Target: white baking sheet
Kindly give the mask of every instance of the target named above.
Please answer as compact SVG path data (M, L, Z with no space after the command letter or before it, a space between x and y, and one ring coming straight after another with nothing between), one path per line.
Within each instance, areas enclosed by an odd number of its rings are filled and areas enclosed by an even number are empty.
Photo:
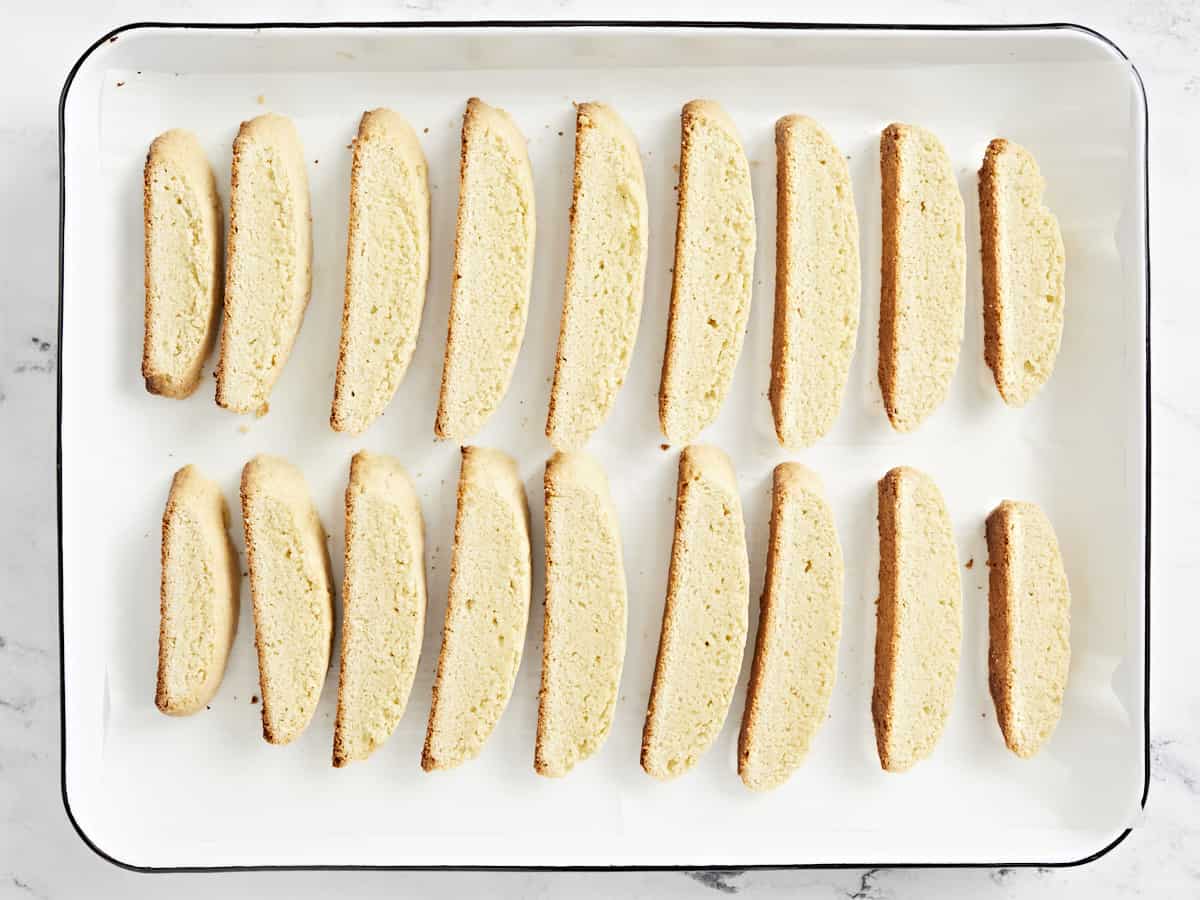
M101 45L84 62L65 99L65 259L61 363L65 794L76 823L99 850L126 864L149 867L263 865L727 866L856 863L1069 862L1104 848L1136 819L1144 783L1144 569L1146 325L1143 99L1130 65L1108 44L1081 29L954 31L800 29L344 27L313 30L133 29ZM804 767L779 791L755 796L735 776L735 746L750 658L721 738L691 773L665 786L643 774L637 760L667 577L678 448L662 448L655 409L672 263L679 106L695 96L719 99L738 123L752 167L759 230L755 290L745 348L723 414L702 438L727 450L739 470L752 566L752 636L765 554L771 468L796 457L824 476L846 560L844 628L831 713ZM261 741L248 586L228 675L208 713L171 720L154 710L160 515L172 471L191 462L222 483L235 514L240 466L256 452L281 453L303 468L326 525L339 583L348 459L360 446L397 455L415 477L427 522L429 608L422 660L407 711L392 739L368 761L337 772L329 764L337 669L331 669L315 721L295 745L274 748ZM541 477L549 449L543 430L561 303L573 143L573 100L611 101L636 131L645 164L652 230L644 312L633 366L611 417L589 445L608 471L622 523L630 597L628 650L614 728L602 751L563 781L541 780L531 769L541 640ZM459 451L431 439L446 323L461 110L471 94L510 110L528 137L537 190L538 246L528 329L511 391L476 441L513 453L526 480L535 528L535 604L513 700L480 758L456 771L425 775L418 766L445 601ZM210 361L201 390L183 403L148 396L139 374L142 319L141 170L147 143L168 126L197 131L227 196L231 142L240 121L269 109L295 118L310 166L315 246L313 294L304 327L264 419L239 418L214 406ZM814 449L790 455L775 447L766 398L774 289L774 120L793 111L819 118L849 157L862 236L862 325L843 412L832 433ZM342 301L350 144L361 111L379 104L399 109L418 129L430 164L433 224L432 267L421 337L411 369L383 419L357 440L327 427ZM967 209L967 324L961 362L948 402L913 436L889 431L875 384L879 275L878 131L891 120L919 122L939 133L954 162ZM907 775L879 771L869 717L877 572L875 480L897 463L920 466L940 484L955 524L964 576L964 646L952 717L935 755ZM1037 154L1067 246L1067 321L1057 369L1047 389L1024 411L1004 409L982 359L976 172L989 138L1014 138ZM1038 758L1021 762L1003 747L986 686L986 513L1005 496L1039 502L1057 528L1073 592L1073 659L1061 726Z

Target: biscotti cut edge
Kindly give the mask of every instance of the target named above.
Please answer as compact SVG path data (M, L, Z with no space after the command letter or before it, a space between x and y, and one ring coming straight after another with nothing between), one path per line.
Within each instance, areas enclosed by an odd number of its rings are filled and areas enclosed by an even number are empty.
M235 413L265 414L269 407L269 397L288 360L304 320L311 293L312 257L311 197L300 138L291 119L270 112L242 123L233 145L224 302L219 361L216 370L216 404ZM288 223L291 232L282 242L289 245L246 254L246 259L272 259L277 276L280 260L293 264L281 290L286 296L286 309L276 304L268 312L272 321L270 340L262 344L273 352L268 362L249 360L249 371L242 371L245 359L237 360L239 372L231 372L238 352L256 344L264 335L254 335L254 341L243 331L254 331L253 321L241 322L261 299L263 285L237 286L242 221L249 211L238 208L244 203L258 198L241 189L243 180L258 174L254 166L242 164L248 148L260 141L274 148L282 168L287 170L287 195L294 207ZM274 221L279 210L272 208L270 218ZM272 294L279 284L268 285ZM275 276L267 274L264 279L271 282Z
M406 373L416 347L428 282L430 242L430 198L425 157L415 132L401 115L385 107L364 112L353 146L346 265L341 333L330 421L332 430L357 434L364 432L387 406ZM394 163L398 177L379 183L387 175L379 169L381 160L369 167L368 154L372 150ZM374 223L396 244L375 247L372 254L355 253L355 249L381 237L370 230ZM367 203L365 181L374 173L376 197ZM384 200L394 198L394 203L384 209ZM383 275L382 289L391 293L378 296Z
M982 268L985 360L991 370L998 391L1007 406L1022 407L1033 398L1050 378L1061 343L1065 303L1065 250L1058 220L1044 203L1045 184L1035 159L1025 148L999 137L990 142L978 175ZM1004 183L1016 180L1024 174L1026 184L1010 184L1010 190L1025 190L1020 209L1034 220L1032 237L1027 231L1031 222L1007 223L1002 198ZM1041 281L1037 289L1007 282L1006 269L1025 267L1028 277ZM1000 165L1003 158L1012 158L1022 171L1002 177ZM1011 319L1013 332L1011 345L1005 338L1005 323ZM1016 248L1029 240L1035 244L1032 248L1024 245L1025 254ZM1040 338L1031 353L1027 342Z
M627 615L627 592L619 523L604 471L594 459L580 452L557 453L547 462L544 476L545 514L545 605L542 669L534 759L535 772L546 777L563 777L577 764L593 755L607 739L615 712L626 645ZM574 587L585 584L588 596L576 597Z
M741 140L733 121L719 104L710 100L692 100L682 107L678 199L672 288L659 393L659 416L661 432L673 443L689 443L718 417L731 385L743 345L752 296L756 230L752 187L749 166ZM727 188L734 194L712 210L719 226L728 223L726 238L736 258L727 269L691 275L692 268L706 269L712 261L712 246L688 249L693 240L689 211L694 203L701 208L709 199L693 181L701 176L691 170L704 165L703 152L694 149L696 130L705 124L729 141L731 156L722 166ZM734 309L695 309L704 297L714 292L713 283L727 281L732 286ZM712 333L721 335L721 345L711 351L703 345ZM692 365L687 355L698 350L711 358ZM729 174L735 174L735 183L729 184ZM710 233L707 227L699 236Z
M187 465L175 472L162 519L159 648L155 704L162 713L174 716L190 715L205 707L215 695L221 683L238 626L241 576L238 555L228 534L229 512L224 497L217 485L202 475L194 465ZM209 633L201 637L213 654L207 660L191 660L205 675L203 682L190 692L178 693L171 684L181 674L174 669L179 662L173 652L181 638L194 647L197 627L208 625ZM188 538L180 531L194 527L193 541L200 546L194 550L203 554L198 571L188 572L194 578L183 592L173 589L176 543ZM199 622L183 623L189 634L181 635L176 627L176 605L189 601L193 604L211 599L212 606ZM193 582L196 575L210 577L210 597L200 596L203 585Z
M288 744L306 729L315 713L330 663L333 639L333 582L326 535L300 469L281 458L259 453L243 467L240 494L255 627L255 644L258 657L263 737L270 744ZM301 648L315 653L312 692L307 711L301 710L297 721L292 723L276 722L275 685L270 673L270 651L263 633L274 625L268 618L266 572L259 564L260 549L277 550L258 543L270 541L269 529L259 530L254 514L260 494L285 508L301 544L286 558L299 560L302 580L309 582L317 607L317 639L315 647ZM295 690L296 685L280 684L279 691ZM315 567L306 566L304 562L314 556Z
M467 102L463 120L460 154L459 194L450 305L439 400L434 426L435 438L465 440L477 432L500 405L507 393L523 341L531 293L536 227L534 187L526 140L509 113L473 97ZM469 165L472 145L485 143L490 133L512 157L512 171L523 232L516 237L524 258L513 282L514 302L505 345L497 348L467 347L470 336L463 331L474 321L477 343L481 334L491 337L501 323L484 311L465 309L463 254L480 248L467 248L465 240L473 166ZM496 376L492 383L466 386L461 356L470 355L470 368L477 368L480 358L497 357ZM512 241L513 234L507 230L500 236ZM468 399L478 408L463 408Z
M453 768L477 756L492 733L510 699L521 660L532 589L529 509L524 488L514 460L502 451L476 446L463 446L462 463L457 492L457 505L446 613L421 764L425 771ZM518 608L514 617L512 641L507 644L515 654L510 660L510 672L500 678L500 693L495 699L496 711L473 747L461 742L451 755L438 750L444 727L441 720L459 721L444 704L449 702L442 687L448 678L461 676L462 672L451 672L452 658L459 653L456 637L456 625L472 625L471 619L459 619L473 610L476 600L484 594L461 582L470 576L468 569L476 564L475 555L464 547L468 538L468 524L470 494L481 489L495 495L489 499L508 513L514 532L514 571L510 572L510 583Z
M838 417L857 339L861 293L858 223L847 161L820 124L806 116L791 114L778 119L775 129L777 168L776 277L769 398L778 442L783 447L809 447L826 434ZM798 216L831 227L806 229ZM817 243L810 246L805 239L810 234Z
M989 689L996 709L997 721L1008 748L1020 758L1031 758L1050 739L1059 721L1070 667L1070 589L1053 526L1039 507L1032 503L1004 500L986 519L989 574Z
M782 463L774 469L766 572L751 674L738 744L738 774L750 790L768 790L783 784L805 759L815 734L825 722L836 677L844 574L841 547L821 480L813 471L797 463Z
M223 275L221 271L223 248L221 203L212 169L196 136L184 129L172 129L158 136L150 145L145 162L143 186L144 240L144 279L145 297L142 372L147 392L171 398L182 398L192 395L199 383L203 366L214 346L222 310ZM186 237L192 252L201 255L188 261L196 278L207 279L207 290L202 283L195 287L205 296L198 298L201 306L207 305L207 312L191 318L193 326L200 324L201 337L190 355L182 351L176 354L184 356L172 370L156 360L155 344L167 337L159 335L160 329L178 325L181 317L158 307L167 301L159 295L162 260L155 261L154 247L170 235L159 236L154 193L156 179L171 169L191 197L187 203L180 195L170 212L190 210L199 223L192 222ZM162 222L161 227L170 230L170 223Z
M735 473L727 455L712 446L689 445L680 456L675 528L659 644L642 739L641 764L646 773L660 780L671 780L691 768L716 740L727 716L739 674L748 626L749 578L744 526ZM706 708L713 711L706 721L666 722L673 710L687 709L666 695L679 690L685 683L712 691ZM703 642L714 654L704 672L679 671L686 663L687 651ZM706 563L706 574L713 575L715 562L722 578L719 591L708 591L695 571ZM703 609L684 610L683 604L698 593L710 598ZM694 560L705 553L706 539L721 546L707 548L729 558ZM713 610L713 599L725 598L726 609ZM713 626L707 636L695 632L696 626ZM680 647L676 648L675 631L680 630Z
M965 299L965 271L964 206L949 156L935 134L917 126L895 123L882 130L880 142L882 237L878 378L885 410L892 428L901 433L915 431L946 399L958 363L964 331ZM903 215L913 204L901 196L904 178L903 147L911 141L923 142L931 156L934 179L923 178L926 193L919 199L921 216L928 212L943 215L954 232L951 238L938 231L935 237L954 246L921 247L919 254L902 242ZM901 310L902 278L905 260L919 255L926 262L922 282L929 282L930 261L940 265L947 290L935 297L924 297L920 309L908 304ZM908 334L902 339L897 330L904 324L910 331L919 322L922 331L945 331L935 335ZM922 346L914 346L920 337Z
M395 458L361 450L353 456L345 496L345 533L342 638L332 760L334 767L345 767L350 761L366 759L391 736L405 711L421 654L427 598L424 565L424 524L419 501L408 473ZM386 677L379 674L380 661L388 657L391 668ZM352 679L359 684L359 696L355 696L346 688ZM363 696L370 687L376 688L376 696ZM359 586L356 576L362 571L365 583ZM363 603L369 606L365 616L358 609ZM359 624L367 625L359 636Z
M636 138L614 109L602 103L588 102L577 105L572 203L570 208L567 266L558 343L545 432L551 444L559 451L579 450L609 415L628 370L640 325L648 244L648 211L644 175ZM617 198L632 207L605 210L602 175L615 174ZM614 332L616 340L597 341L595 333L585 337L580 331L589 325ZM605 140L620 149L610 156L618 161L607 167ZM602 180L595 192L585 191L589 175ZM588 245L599 239L605 240L601 255ZM615 354L606 358L595 350L610 347ZM589 271L577 272L582 265L590 265Z
M902 466L891 469L878 483L879 569L879 595L876 618L875 679L872 697L872 713L881 768L891 772L904 772L933 752L942 734L953 702L962 638L962 594L956 542L944 501L934 481L916 469ZM947 596L929 599L933 609L950 608L953 621L952 647L924 646L914 650L914 645L936 638L936 628L919 629L907 620L917 614L915 598L909 604L901 601L901 560L913 557L901 552L901 542L927 545L931 548L926 556L933 557L941 552L939 575L946 579ZM922 675L930 661L948 663L949 671L939 674L944 683L934 682L923 695L911 698L911 702L897 706L896 695L914 687L910 684L898 684L900 659L909 660L914 654L922 659ZM924 492L925 521L919 533L910 533L913 523L903 521L903 492ZM913 727L911 722L897 723L897 708L903 713L919 707L927 720ZM913 746L894 746L898 733L905 731ZM947 650L950 659L936 659L941 650ZM900 619L907 609L909 615L902 623ZM905 643L911 653L902 653Z

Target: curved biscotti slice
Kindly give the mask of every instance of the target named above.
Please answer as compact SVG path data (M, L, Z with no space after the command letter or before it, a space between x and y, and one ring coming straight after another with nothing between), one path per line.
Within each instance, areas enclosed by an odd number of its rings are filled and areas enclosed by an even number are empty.
M269 743L286 744L299 735L309 723L316 708L330 662L333 633L333 600L332 577L325 533L300 470L283 459L260 454L244 466L241 484L241 500L252 597L261 691L263 735Z
M739 741L738 770L745 785L754 790L772 789L783 783L806 757L812 738L825 721L836 676L844 574L842 554L832 513L818 475L798 463L783 463L774 470L769 544L755 653Z
M673 281L659 400L660 423L665 437L674 442L688 442L715 419L726 396L743 343L751 301L756 232L749 166L733 121L715 101L694 100L683 106L681 121L681 152Z
M534 187L525 139L507 112L470 98L463 121L458 209L448 331L435 433L438 438L462 440L476 433L500 404L508 388L524 334L531 286L535 237Z
M358 434L366 430L390 402L411 361L418 335L428 279L430 234L427 164L416 135L402 116L386 108L364 112L353 147L345 290L339 355L330 422L333 430Z
M243 123L234 142L226 271L224 318L215 402L233 412L266 412L269 395L288 358L302 322L310 295L312 251L309 189L301 144L293 123L283 116L268 114Z
M366 759L391 735L405 710L420 654L426 607L423 522L419 502L407 473L398 461L390 457L361 451L352 458L345 500L346 529L341 660L333 749L333 766L341 767L353 760Z
M557 454L548 461L544 475L546 582L542 672L534 769L541 775L555 777L567 774L578 762L594 754L608 735L615 710L626 644L627 594L618 519L603 469L583 453Z
M988 517L986 526L989 560L989 685L1006 745L1021 758L1032 757L1052 734L1060 718L1070 662L1070 591L1056 536L1046 516L1036 504L1004 500Z
M807 116L789 115L776 122L777 189L776 280L770 399L777 438L784 447L810 446L827 433L839 413L859 327L860 283L858 225L847 162L823 128Z
M882 252L878 374L885 408L892 427L901 432L914 431L945 399L958 362L964 328L965 289L964 207L949 157L935 134L917 126L892 124L883 131L880 145L882 185Z
M463 447L458 502L445 623L422 762L424 770L451 768L477 756L507 706L521 658L529 612L531 585L529 514L524 488L513 460L500 451L476 447Z
M220 488L190 465L181 468L174 476L163 517L162 528L159 652L156 699L158 709L168 715L189 715L205 707L219 688L236 631L239 613L240 574L237 554L227 533L229 512Z
M1017 408L1026 404L1050 377L1061 342L1065 303L1065 250L1057 219L1043 202L1045 182L1032 155L1025 148L1003 139L994 139L989 145L979 175L979 195L984 299L985 357L1004 402Z
M742 511L733 468L724 452L709 446L690 446L682 452L679 468L675 530L659 648L642 741L641 764L646 773L665 781L690 769L715 740L726 717L740 670L748 626L748 562Z
M878 753L884 770L904 772L932 753L950 713L958 670L962 632L960 575L952 526L939 490L927 474L901 466L888 472L878 484L880 559L875 656L875 678L872 707Z
M162 134L151 143L144 168L144 265L145 303L142 372L148 392L174 398L188 397L199 384L201 369L214 344L221 307L222 212L213 172L197 138L189 131L174 129Z
M607 416L628 370L641 317L647 249L647 199L642 165L634 135L611 107L598 103L582 103L577 108L573 198L570 219L566 282L554 377L545 432L552 445L562 451L579 450Z

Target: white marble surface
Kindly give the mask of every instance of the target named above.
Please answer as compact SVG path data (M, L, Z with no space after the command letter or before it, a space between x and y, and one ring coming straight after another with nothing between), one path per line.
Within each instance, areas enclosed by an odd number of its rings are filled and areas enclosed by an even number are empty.
M1148 808L1130 837L1112 853L1087 867L1068 870L903 870L697 873L250 873L207 875L141 875L122 871L92 854L72 831L60 802L54 440L57 223L57 98L65 73L95 36L133 20L411 19L494 17L577 18L606 17L788 19L886 21L897 9L885 3L787 4L743 0L734 4L545 1L519 4L417 0L389 4L290 0L286 3L171 0L155 8L125 0L42 0L2 14L0 78L5 99L0 134L0 195L4 211L0 252L0 554L4 586L0 593L0 897L325 896L335 892L368 896L713 896L713 892L760 896L872 898L1196 896L1200 887L1200 682L1195 676L1193 636L1200 624L1193 583L1200 565L1200 519L1189 513L1200 500L1200 372L1194 362L1200 323L1193 268L1200 241L1200 161L1200 11L1191 0L1162 0L1007 4L918 0L904 4L905 20L936 22L1074 21L1096 28L1116 41L1138 64L1150 97L1154 363L1152 781Z

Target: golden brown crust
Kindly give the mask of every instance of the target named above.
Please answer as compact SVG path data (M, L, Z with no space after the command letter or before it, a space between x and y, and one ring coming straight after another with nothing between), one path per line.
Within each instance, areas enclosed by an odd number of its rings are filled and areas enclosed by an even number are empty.
M227 229L226 254L233 253L234 239L238 230L238 209L233 198L237 196L240 179L240 170L242 146L252 120L241 122L238 134L233 142L232 151L229 214ZM216 378L215 401L218 406L224 407L222 385L222 365L229 350L230 333L229 310L227 303L224 308L220 342L219 360L214 374ZM229 256L227 255L225 270L224 296L228 298L233 274Z
M439 688L443 678L446 663L445 640L445 623L443 629L442 644L432 690L431 710L422 751L421 768L427 773L441 767L433 753L432 746L434 735L434 711L438 708L439 698ZM460 474L456 494L456 515L452 547L459 547L462 534L464 506L464 498L466 482L462 475L467 465L469 457L474 453L476 448L464 445L460 450L461 454ZM454 584L458 576L458 556L452 551L448 584Z
M169 714L173 709L167 689L166 674L168 652L165 625L167 618L167 569L169 558L168 545L183 479L188 467L184 467L174 474L162 520L160 561L161 565L159 651L155 702L159 710Z
M351 760L343 735L345 708L345 688L347 671L347 649L349 642L349 630L352 626L343 609L343 631L340 655L337 700L332 757L332 765L338 768L345 767ZM362 464L361 451L352 457L349 478L345 494L345 535L343 557L344 570L343 583L343 608L347 597L352 595L353 589L350 549L355 539L353 516L354 491L359 482L359 471Z
M535 742L534 770L540 775L547 776L551 774L549 761L545 758L546 698L548 687L549 649L552 645L554 632L552 615L550 614L551 600L550 578L545 576L542 659L541 675L538 698L538 712ZM554 542L551 532L551 515L549 498L555 486L554 464L559 455L555 454L547 464L544 474L543 483L546 500L544 504L544 530L545 570L548 574L558 563L554 555ZM576 185L578 185L578 170L576 170ZM572 219L574 212L574 201L572 207Z
M582 179L580 146L583 134L588 129L596 127L591 117L598 103L581 103L576 106L575 152L573 167L572 199L569 211L568 233L573 234L575 230L575 220L580 196ZM545 431L547 438L553 440L553 425L557 420L557 408L558 392L555 388L560 384L561 372L563 361L563 344L567 331L567 318L569 314L569 308L564 296L564 302L547 416ZM574 242L569 240L566 268L564 293L568 293L574 280L575 261Z
M454 271L452 275L452 294L450 314L442 367L443 375L440 386L438 406L434 426L435 437L440 440L446 437L446 410L448 390L448 381L446 373L451 360L453 328L453 285L461 276L458 270L458 256L463 237L465 212L462 195L464 189L467 163L468 142L481 101L478 97L471 97L467 101L460 138L460 159L458 189L459 197L456 215L454 246ZM427 737L425 753L428 753L430 737ZM461 511L461 482L460 478L459 497ZM465 459L468 448L463 447L462 451ZM456 541L458 536L456 520ZM436 686L434 698L436 702ZM439 675L441 665L439 660Z
M256 558L255 553L255 531L249 513L249 496L255 488L255 472L248 463L243 469L239 489L247 562L253 594ZM259 609L257 603L251 602L255 621L255 645L258 664L261 704L260 711L264 741L274 744L280 743L281 736L276 735L270 723L268 715L271 697L271 684L265 673L265 653L259 639Z
M897 418L896 393L896 359L900 352L896 339L896 305L898 292L900 224L899 197L901 177L900 146L908 127L894 122L882 131L880 145L882 220L881 283L880 307L878 375L885 409L890 421L895 425Z
M877 604L874 682L872 698L872 713L878 753L882 767L886 770L893 768L889 750L893 722L890 714L893 704L895 661L898 651L896 624L896 608L899 601L898 590L897 495L904 468L896 468L889 471L878 484L879 576L879 596Z
M989 604L988 611L989 633L989 691L994 702L998 721L1007 746L1016 752L1016 748L1010 737L1013 733L1012 708L1012 639L1013 631L1005 598L1009 596L1011 551L1007 523L1012 507L1011 501L1003 501L986 519L985 528L988 551L989 581Z
M672 274L672 287L668 314L666 344L660 377L659 406L660 427L665 435L667 431L666 425L670 401L665 388L670 381L675 355L673 348L678 340L677 335L679 311L677 300L680 284L679 261L684 249L684 234L682 226L687 210L689 179L689 160L693 133L697 120L707 108L716 106L709 101L693 100L683 106L681 112L681 142L678 185L676 194L677 210L675 238L673 256L675 262Z
M738 739L738 773L744 780L749 762L750 744L760 718L759 698L766 660L771 651L771 624L775 614L776 595L765 586L760 597L760 613L755 642L755 650L747 692L747 698ZM769 535L766 564L767 574L775 570L781 550L780 522L784 505L788 497L788 463L776 467L773 473L772 502L769 525Z
M788 141L796 116L785 116L777 121L775 126L777 211L776 222L776 277L773 318L771 373L768 396L772 410L777 439L781 444L785 441L780 426L783 420L782 397L784 386L782 361L786 358L788 348L786 288L791 278L790 265L786 250L791 240L792 223L784 200L794 189L791 177L791 156Z
M989 144L979 174L979 196L983 297L984 347L985 360L993 374L997 388L1001 390L1001 373L1000 368L1004 347L1000 324L1001 307L998 269L1000 260L999 239L1000 231L997 174L996 168L998 160L1009 148L1009 142L1003 139L994 139Z
M656 720L658 691L653 688L663 681L666 650L671 641L675 593L668 588L664 609L651 690L642 738L640 764L645 771L650 772L653 731L652 725ZM676 553L674 548L681 539L682 531L681 510L684 495L693 474L689 447L684 450L680 458L677 482L674 530L668 576L668 585L676 584L679 577L680 554Z
M348 335L351 300L351 280L349 276L352 263L353 236L358 230L360 217L357 200L359 194L358 185L362 163L361 158L361 147L366 139L372 111L363 112L353 146L351 169L350 198L347 236L346 267L347 276L344 285L339 349L334 386L334 395L330 417L330 425L333 430L343 432L348 424L343 420L341 399L343 390L344 371L349 339ZM339 709L340 705L340 683L339 679Z

